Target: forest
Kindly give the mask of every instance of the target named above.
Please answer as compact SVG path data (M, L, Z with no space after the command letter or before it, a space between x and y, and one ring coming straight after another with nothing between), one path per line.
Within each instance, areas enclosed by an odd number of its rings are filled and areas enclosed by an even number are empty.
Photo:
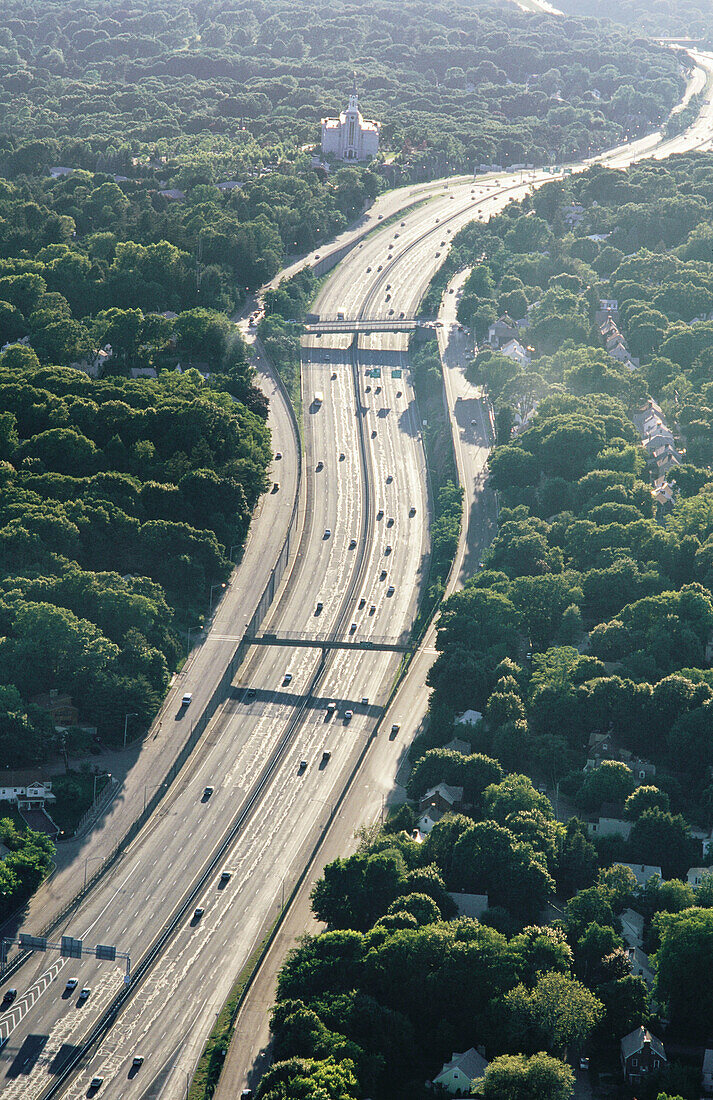
M363 112L382 121L382 143L389 154L387 180L422 178L490 163L547 162L583 155L656 128L679 99L683 85L679 60L673 52L646 40L633 41L631 30L580 18L533 17L510 4L359 0L205 0L137 0L129 7L115 0L98 0L79 9L67 0L7 0L0 41L0 173L12 177L37 174L55 165L134 176L149 173L163 190L231 180L244 185L253 175L290 165L298 179L314 182L302 150L319 141L319 119L342 109L356 69Z

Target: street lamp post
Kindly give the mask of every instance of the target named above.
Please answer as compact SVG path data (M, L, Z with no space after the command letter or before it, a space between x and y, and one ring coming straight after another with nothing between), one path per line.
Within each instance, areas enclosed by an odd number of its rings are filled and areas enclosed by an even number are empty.
M210 613L212 616L213 602L213 593L215 589L226 588L226 582L220 582L211 586L210 593Z
M100 856L89 856L85 858L84 865L84 875L83 892L86 891L87 877L87 870L88 862L93 861L103 861L104 857Z
M187 633L187 646L186 657L188 658L190 651L190 636L192 631L198 631L202 630L202 625L198 623L198 625L188 628Z
M106 777L106 778L111 779L111 773L99 773L95 774L94 778L93 791L93 797L92 804L94 805L96 802L96 788L98 779Z
M139 712L130 712L125 714L125 721L123 741L123 748L126 748L127 739L128 719L131 717L137 717Z

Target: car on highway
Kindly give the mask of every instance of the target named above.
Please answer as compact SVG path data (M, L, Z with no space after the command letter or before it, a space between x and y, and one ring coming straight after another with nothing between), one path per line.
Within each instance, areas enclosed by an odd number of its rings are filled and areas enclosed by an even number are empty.
M275 458L277 460L281 460L283 456L282 457L282 453L278 451L277 453L276 451Z
M279 482L274 482L272 488L272 493L276 493L280 490L280 486Z
M71 992L77 987L78 983L78 978L69 978L66 983L65 988L65 992Z
M370 615L374 615L376 611L376 605L372 603L369 609L369 613Z
M377 269L378 273L379 272L382 270L382 266L384 265L379 265Z
M255 698L256 694L256 689L252 688L248 688L245 693L245 697L247 700L251 700Z
M382 569L380 575L380 580L383 581L386 579L387 575L387 571L384 569Z
M293 677L291 672L287 671L284 675L283 680L283 684L286 685L291 682Z
M440 251L438 251L435 253L435 257L438 258L439 258L441 254Z
M370 265L366 270L366 273L371 273L372 269Z
M394 595L395 589L393 585L390 585L388 588L386 593L387 597L390 597Z
M225 869L221 872L220 879L220 883L224 884L230 880L232 872L229 870Z
M331 529L327 528L325 528L324 535L323 537L325 540L330 538L331 536Z
M301 774L307 769L307 762L304 758L299 762L298 773Z
M359 602L358 606L359 610L363 609L366 603L366 597L362 596L359 601Z
M382 519L384 515L384 511L380 508L377 512L376 518L377 520L381 520Z
M322 611L324 606L322 601L318 601L315 608L315 615L320 615Z
M204 913L204 907L200 906L194 909L193 918L195 921L199 920L203 917Z
M406 225L405 221L401 221L400 225L403 227Z
M388 474L386 478L386 483L389 484L393 482L393 476L392 474Z
M336 380L337 376L337 374L334 370L331 374L331 380Z
M143 1065L144 1059L143 1055L135 1055L132 1060L132 1068L139 1068Z
M476 419L472 418L470 421L471 426L476 426Z
M390 555L392 552L392 548L391 544L387 544L384 551L385 555Z
M328 763L331 757L331 751L327 750L324 750L322 755L321 762L323 766Z
M400 730L400 723L394 723L391 727L390 734L390 738L393 739L397 736Z
M17 988L11 988L5 991L0 1007L4 1008L12 1004L15 999L17 995Z
M347 709L344 713L344 717L345 721L351 721L351 720L353 716L353 712L351 709Z
M316 465L316 472L320 472L324 467L324 464L322 460L319 460Z
M211 784L207 786L205 786L202 797L205 802L212 796L214 792L214 788Z
M350 634L354 634L356 632L357 628L357 623L353 621L350 625L349 632Z
M389 316L392 316L394 313L395 312L393 308L390 308L389 311Z
M409 516L411 517L415 516L416 512L416 508L412 505L409 510Z
M375 392L376 395L380 394L382 392L382 388L380 385L376 387L374 392Z
M329 718L335 712L336 708L336 702L331 701L327 705L326 710L326 714Z
M339 455L339 461L344 461L345 459L345 454L344 452L340 452Z
M357 542L358 541L354 538L353 537L350 541L349 548L352 549L356 548Z
M376 438L377 434L377 433L376 429L372 429L371 436L371 438Z
M83 987L80 992L79 997L79 1001L82 1002L86 1001L89 999L91 992L91 987Z
M95 1091L99 1089L102 1085L104 1080L103 1076L97 1075L92 1078L89 1086L90 1090Z
M389 518L386 525L389 529L390 528L394 526L394 521L393 517L389 517Z
M399 389L396 393L396 397L398 398L402 396L402 391L400 390Z
M181 706L184 707L188 707L192 700L193 696L192 692L187 692L182 695Z

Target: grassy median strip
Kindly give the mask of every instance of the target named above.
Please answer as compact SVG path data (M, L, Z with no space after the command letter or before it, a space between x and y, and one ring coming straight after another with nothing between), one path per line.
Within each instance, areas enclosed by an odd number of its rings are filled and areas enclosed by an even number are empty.
M216 1089L233 1032L235 1021L251 981L274 934L281 918L281 913L248 958L218 1016L209 1036L190 1085L188 1100L210 1100Z

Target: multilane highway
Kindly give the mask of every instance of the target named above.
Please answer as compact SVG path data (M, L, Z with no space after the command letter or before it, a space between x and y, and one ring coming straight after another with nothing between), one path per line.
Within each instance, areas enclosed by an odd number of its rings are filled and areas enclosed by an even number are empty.
M387 697L397 658L389 654L334 652L324 662L314 650L254 649L238 675L233 692L154 817L114 869L96 886L64 932L129 950L136 962L185 899L186 911L158 963L142 981L113 1028L67 1084L66 1095L84 1096L95 1073L104 1077L101 1095L116 1097L179 1096L232 981L281 903L283 879L288 890L318 837ZM289 581L264 629L347 633L355 622L355 637L399 635L412 621L427 559L427 493L418 412L408 377L393 379L391 369L404 364L404 337L362 337L357 348L323 338L306 341L303 373L307 503L305 529ZM489 216L511 198L522 197L529 184L510 179L505 186L470 181L446 188L427 204L365 240L327 283L316 308L325 315L388 316L390 310L412 312L447 250L449 237L476 215ZM37 956L13 979L22 992L0 1024L6 1035L0 1071L4 1095L11 1097L40 1098L121 986L121 968L108 963L55 961ZM201 889L189 896L237 815L260 784L260 798ZM89 1000L82 1007L61 992L70 975L92 988ZM382 366L381 380L366 379L365 366ZM327 718L327 701L337 702L337 716ZM325 393L321 409L312 402L317 390ZM135 1054L145 1059L138 1071L130 1068ZM231 641L215 631L210 645ZM223 867L231 876L221 888L218 878ZM204 786L213 785L214 795L202 801ZM190 917L196 905L205 909L201 918Z

